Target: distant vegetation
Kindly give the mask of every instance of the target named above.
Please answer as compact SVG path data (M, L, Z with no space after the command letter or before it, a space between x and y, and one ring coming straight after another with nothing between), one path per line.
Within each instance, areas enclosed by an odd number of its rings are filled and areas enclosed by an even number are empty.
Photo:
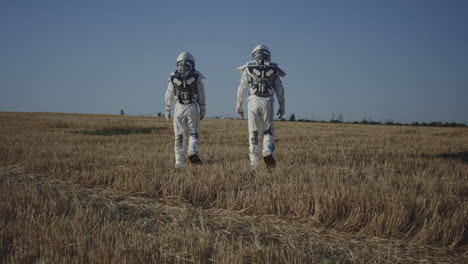
M282 118L280 121L299 122L308 122L331 123L340 123L355 124L378 125L384 125L407 126L416 126L439 127L467 127L467 125L463 123L451 122L434 121L426 123L427 122L421 122L403 123L391 121L375 121L369 118L369 119L365 118L361 121L344 121L341 113L335 117L335 114L332 115L332 119L328 121L319 121L305 118L297 119L294 113L292 113L289 119Z

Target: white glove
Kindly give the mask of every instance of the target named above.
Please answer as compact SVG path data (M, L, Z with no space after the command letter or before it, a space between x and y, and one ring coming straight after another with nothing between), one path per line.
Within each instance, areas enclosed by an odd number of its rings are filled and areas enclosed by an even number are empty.
M200 105L200 120L203 120L206 112L206 105Z
M279 109L277 113L278 117L278 119L280 119L284 116L285 112L285 107L284 103L279 105Z
M236 113L240 118L244 118L244 113L242 107L242 105L238 105L236 109Z

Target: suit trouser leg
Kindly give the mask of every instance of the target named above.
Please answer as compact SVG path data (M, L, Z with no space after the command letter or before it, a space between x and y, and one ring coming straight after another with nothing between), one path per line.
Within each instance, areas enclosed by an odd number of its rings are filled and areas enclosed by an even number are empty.
M258 101L252 98L249 98L248 105L248 119L249 141L249 154L251 162L258 162L259 158L259 148L258 144L260 132L260 116L258 112Z
M189 106L187 116L187 125L189 136L188 156L197 155L199 156L199 148L198 150L199 143L200 123L199 112L199 108L198 104L193 104Z
M176 104L175 106L174 117L174 123L175 145L174 149L175 153L175 157L176 161L183 161L184 159L184 152L185 134L186 128L187 126L185 120L184 106L180 105L181 104Z
M264 124L263 129L263 149L262 153L263 157L270 155L273 155L273 152L275 148L274 139L274 127L273 123L274 111L273 106L274 108L274 101L270 100L269 100L265 102L264 110L262 114L263 124Z

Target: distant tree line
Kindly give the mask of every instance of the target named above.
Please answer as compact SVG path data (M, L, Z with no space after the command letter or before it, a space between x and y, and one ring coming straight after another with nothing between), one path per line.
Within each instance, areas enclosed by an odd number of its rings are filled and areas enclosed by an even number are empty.
M279 121L298 122L308 122L331 123L340 123L355 124L378 125L384 125L407 126L416 126L439 127L467 127L467 125L463 123L435 121L426 123L427 122L418 122L406 123L394 122L390 120L386 121L374 121L370 118L365 118L361 121L355 121L349 122L345 121L343 116L340 112L338 115L332 114L332 118L328 121L318 121L305 118L296 119L296 114L292 113L289 119L283 118Z
M406 126L416 126L439 127L467 127L467 125L463 123L435 121L427 123L425 122L419 122L405 123L395 122L391 120L381 121L375 121L371 119L373 118L368 118L364 117L362 121L344 121L344 116L341 112L337 114L333 113L331 119L327 121L321 121L310 119L305 118L297 119L295 113L291 113L289 120L283 117L278 121L291 122L306 122L329 123L338 123L355 124L378 125L383 125ZM224 118L221 116L215 116L214 119L239 119L237 118ZM157 114L158 118L163 116L161 112L158 112ZM121 114L124 115L123 110L121 110Z

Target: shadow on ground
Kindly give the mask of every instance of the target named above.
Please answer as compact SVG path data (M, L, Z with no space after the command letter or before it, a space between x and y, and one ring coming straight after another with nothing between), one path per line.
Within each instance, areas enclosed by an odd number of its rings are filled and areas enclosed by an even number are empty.
M436 158L440 158L453 160L460 161L466 164L468 164L468 152L457 152L455 153L444 153L433 155L425 155L425 157L431 159Z

